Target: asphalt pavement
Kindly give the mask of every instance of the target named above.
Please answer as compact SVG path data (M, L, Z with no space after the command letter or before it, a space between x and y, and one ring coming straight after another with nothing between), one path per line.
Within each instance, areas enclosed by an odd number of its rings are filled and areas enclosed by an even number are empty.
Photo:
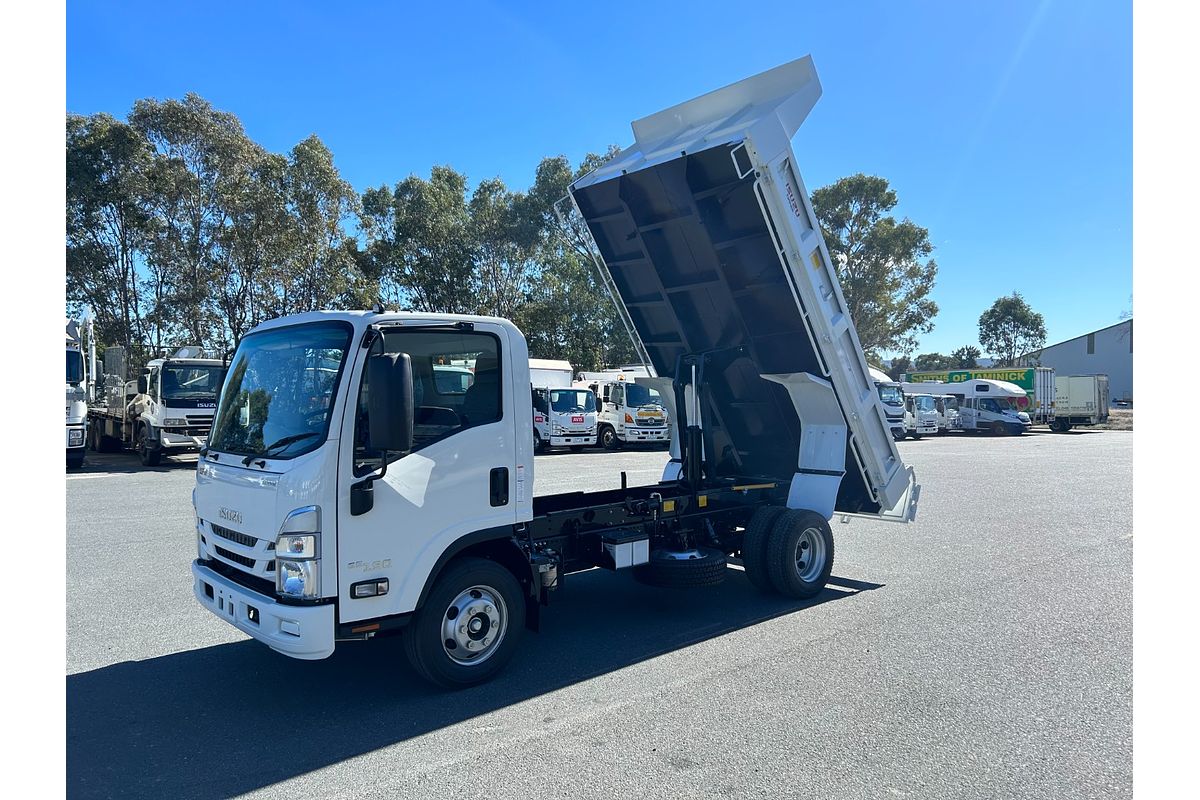
M508 669L492 683L454 694L431 689L412 674L395 639L341 645L329 660L302 663L274 653L204 611L191 598L193 456L145 469L130 455L95 455L67 480L67 788L69 797L224 798L510 797L1115 798L1131 796L1131 432L1085 431L997 438L956 435L900 443L923 488L917 522L908 526L860 520L833 526L837 552L829 589L805 604L757 593L736 567L721 587L676 592L640 586L626 574L594 571L568 578ZM536 492L598 489L656 481L667 457L657 451L556 453L536 458Z

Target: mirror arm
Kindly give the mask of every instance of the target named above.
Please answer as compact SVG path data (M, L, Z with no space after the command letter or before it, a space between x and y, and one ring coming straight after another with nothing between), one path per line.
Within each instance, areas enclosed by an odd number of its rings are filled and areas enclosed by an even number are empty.
M381 466L381 470L378 475L372 479L382 479L387 474L388 462L388 451L382 451Z

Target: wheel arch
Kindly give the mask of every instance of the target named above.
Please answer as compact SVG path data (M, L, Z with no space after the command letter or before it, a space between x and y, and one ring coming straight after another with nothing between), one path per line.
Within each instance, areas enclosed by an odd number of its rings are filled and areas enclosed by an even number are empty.
M513 538L513 529L505 527L498 527L473 532L461 537L449 545L439 557L427 576L417 601L414 611L422 608L432 588L445 569L454 561L463 557L480 557L496 562L511 572L525 591L528 598L537 598L536 583L533 568L525 554ZM537 603L527 603L527 608L537 608Z

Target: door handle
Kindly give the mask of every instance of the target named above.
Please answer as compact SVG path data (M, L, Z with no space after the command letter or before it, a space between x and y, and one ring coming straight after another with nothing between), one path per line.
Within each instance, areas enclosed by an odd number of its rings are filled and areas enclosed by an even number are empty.
M373 508L374 496L374 478L369 478L352 485L350 491L350 512L353 517L367 513Z
M499 507L507 505L509 501L509 472L507 467L499 467L491 469L489 478L490 488L490 502L492 507Z

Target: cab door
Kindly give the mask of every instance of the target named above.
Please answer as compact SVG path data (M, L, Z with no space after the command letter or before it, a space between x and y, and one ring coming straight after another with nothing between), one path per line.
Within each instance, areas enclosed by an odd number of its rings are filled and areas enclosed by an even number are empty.
M405 352L411 359L414 387L414 445L410 453L389 456L386 472L380 479L381 454L370 447L366 397L368 392L363 369L368 354L361 350L342 431L338 494L339 620L347 622L412 611L428 576L443 553L462 537L491 530L510 531L516 519L517 494L525 492L523 471L516 470L516 431L532 440L528 385L519 389L512 384L512 369L507 367L506 331L498 326L477 322L472 330L416 325L386 329L369 352ZM435 384L432 367L440 360L472 363L472 381L463 393L448 393ZM361 598L352 596L353 585L388 578L387 595ZM517 408L525 415L524 424L516 424ZM367 511L363 496L371 496Z

